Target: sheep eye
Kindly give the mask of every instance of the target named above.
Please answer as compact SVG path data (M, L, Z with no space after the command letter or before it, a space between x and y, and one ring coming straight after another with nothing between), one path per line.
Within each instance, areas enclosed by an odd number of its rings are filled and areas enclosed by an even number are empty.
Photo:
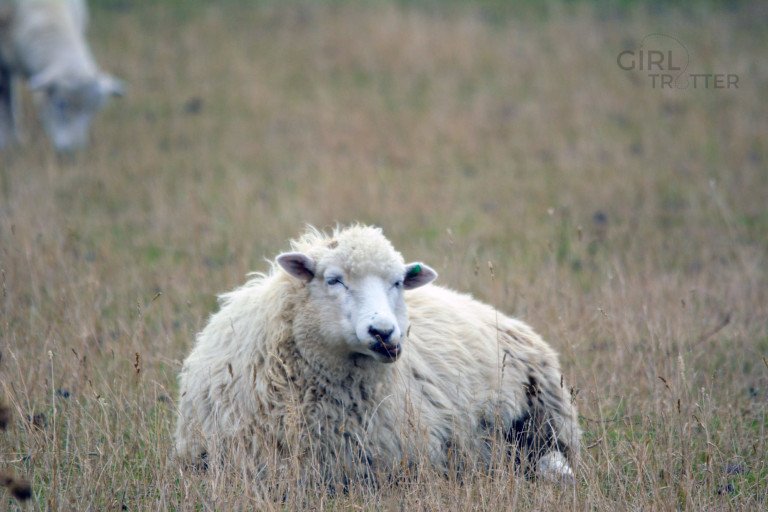
M400 281L396 281L392 286L392 287L397 289L402 288L403 283L400 279Z
M329 286L339 285L344 285L340 277L331 277L326 280L326 284Z

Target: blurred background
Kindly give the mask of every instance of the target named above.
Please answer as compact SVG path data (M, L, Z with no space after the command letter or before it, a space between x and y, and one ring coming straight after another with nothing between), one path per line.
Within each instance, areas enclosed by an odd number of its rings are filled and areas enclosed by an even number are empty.
M566 381L574 387L585 433L580 484L565 491L535 484L514 493L483 481L464 488L432 484L413 496L338 497L326 507L507 508L538 509L568 502L572 508L761 509L767 497L768 307L768 13L765 2L546 1L292 1L92 0L89 41L100 65L129 83L126 97L109 104L95 119L90 148L68 158L57 157L43 133L27 92L22 100L25 142L0 154L0 386L16 420L0 440L3 463L33 482L33 507L65 510L206 509L248 505L238 487L223 488L199 475L182 478L169 455L179 366L216 303L215 296L244 282L247 271L261 271L308 223L324 229L356 221L379 225L408 260L422 259L440 272L440 284L466 292L528 322L560 352ZM661 87L646 69L623 69L621 52L662 51L661 74L681 75L688 87ZM737 87L717 87L716 75L737 75ZM677 72L668 54L690 58L687 68ZM663 44L643 39L651 33L669 36ZM709 75L706 88L702 77L694 88L691 74Z

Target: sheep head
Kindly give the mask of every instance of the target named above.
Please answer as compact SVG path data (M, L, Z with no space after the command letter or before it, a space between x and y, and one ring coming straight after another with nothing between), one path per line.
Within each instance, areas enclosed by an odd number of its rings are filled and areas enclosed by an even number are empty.
M357 226L338 232L331 238L325 238L319 243L321 235L315 231L293 245L304 250L280 254L276 260L278 265L290 275L306 284L308 299L294 320L294 329L298 329L304 338L322 341L324 350L341 355L364 355L383 363L395 362L402 353L404 336L409 326L403 292L428 284L437 277L437 272L421 262L405 264L403 258L377 228Z
M70 77L63 75L64 71L54 67L31 77L29 82L30 88L36 95L43 124L57 151L64 153L75 151L87 145L89 128L96 112L101 109L109 97L123 95L125 87L121 81L105 73L97 73L93 75Z

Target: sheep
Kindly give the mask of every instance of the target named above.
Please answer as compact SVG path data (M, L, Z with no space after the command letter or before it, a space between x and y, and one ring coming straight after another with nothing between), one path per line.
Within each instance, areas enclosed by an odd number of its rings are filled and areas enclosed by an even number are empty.
M500 440L510 463L527 468L524 474L549 480L574 481L572 463L577 458L581 433L571 395L564 383L556 354L528 325L468 296L431 284L438 273L421 262L407 264L379 228L355 224L326 235L312 228L292 244L292 251L278 255L269 273L254 275L245 285L220 297L220 307L200 333L181 370L179 410L175 441L176 456L189 463L216 454L216 461L232 455L235 446L244 448L262 473L281 472L281 464L290 459L325 482L376 481L381 476L396 477L403 467L426 465L444 473L474 464L489 469Z
M125 90L121 81L99 70L84 36L88 20L88 11L84 0L0 0L0 150L19 139L17 99L15 77L19 76L26 79L39 107L42 123L56 150L60 152L70 152L87 145L89 128L93 117L110 96L122 96Z

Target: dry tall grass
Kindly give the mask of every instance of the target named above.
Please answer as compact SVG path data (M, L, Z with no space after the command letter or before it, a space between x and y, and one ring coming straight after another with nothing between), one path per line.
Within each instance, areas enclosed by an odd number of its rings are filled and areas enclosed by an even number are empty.
M101 63L130 82L130 94L98 117L92 149L69 162L54 158L26 104L27 144L0 157L0 385L11 415L7 432L0 432L0 468L32 480L32 505L20 505L4 492L0 507L60 510L223 510L232 508L431 509L761 509L768 498L768 257L768 106L766 10L757 3L727 10L709 6L649 13L644 9L607 11L579 4L522 14L474 7L397 7L382 3L185 3L110 2L95 12L92 39ZM233 288L310 222L321 227L355 220L379 224L408 258L425 260L441 272L441 283L464 290L528 321L561 352L567 379L576 386L585 439L577 486L571 488L471 473L461 482L427 477L376 492L360 489L341 496L308 493L295 485L284 494L257 497L240 472L215 469L205 475L181 471L170 458L177 371L197 332L215 306L214 294ZM685 42L699 71L739 73L739 90L653 90L642 76L617 69L616 55L650 32L666 32Z

